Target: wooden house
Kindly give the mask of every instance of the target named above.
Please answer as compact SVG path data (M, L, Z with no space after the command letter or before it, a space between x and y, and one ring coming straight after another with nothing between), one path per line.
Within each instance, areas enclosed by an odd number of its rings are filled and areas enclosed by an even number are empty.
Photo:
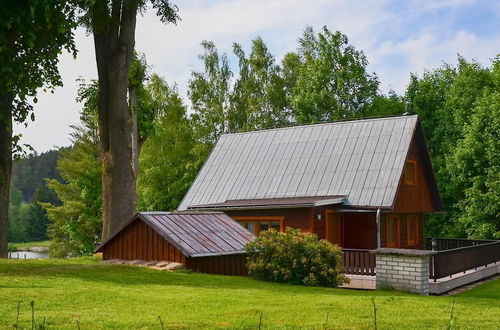
M130 260L161 261L181 262L186 268L206 273L230 275L246 275L244 244L256 238L248 230L238 224L224 213L218 212L185 212L181 213L157 212L143 212L135 215L97 248L95 252L102 252L104 260L115 259Z
M179 207L179 211L223 211L255 235L269 227L283 231L287 227L299 228L307 232L312 232L346 249L374 249L379 247L422 248L424 243L424 231L423 214L441 212L443 208L421 126L417 116L401 116L387 118L358 120L222 135Z

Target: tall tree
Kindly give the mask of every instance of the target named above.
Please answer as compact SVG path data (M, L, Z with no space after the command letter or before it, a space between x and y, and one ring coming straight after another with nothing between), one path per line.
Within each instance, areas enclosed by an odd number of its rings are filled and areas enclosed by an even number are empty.
M324 27L322 32L316 34L311 27L307 27L300 41L299 54L302 62L293 95L293 107L297 122L302 124L336 120L344 118L365 116L377 93L379 83L376 75L367 73L368 62L363 52L357 50L349 44L347 36L338 31L334 33Z
M81 2L81 7L84 13L83 20L93 33L99 85L99 99L98 103L100 144L102 163L103 205L103 238L107 238L114 231L125 221L134 214L136 207L136 177L134 173L133 146L133 114L130 110L127 96L129 79L129 72L134 53L135 39L136 17L139 10L145 10L148 2L144 0L87 0ZM163 23L176 22L178 18L176 7L172 6L168 0L151 0L150 2Z
M21 123L26 121L28 117L34 118L32 105L28 102L30 97L35 97L38 88L45 86L49 89L62 84L57 66L58 56L64 48L75 55L72 29L75 27L74 10L68 1L52 0L39 0L27 1L8 0L0 2L0 153L0 257L7 257L8 209L13 150L19 150L18 137L13 137L12 126L13 121Z
M193 113L191 117L193 125L195 137L199 142L194 151L198 159L203 163L206 157L221 134L228 133L234 128L230 126L230 116L229 116L231 96L231 81L233 74L229 67L227 56L219 53L213 42L203 40L202 45L204 52L198 57L203 61L204 67L204 72L193 72L189 84L188 95L191 101Z
M456 221L464 215L460 203L467 200L466 192L473 175L464 176L470 178L464 181L453 162L457 162L451 156L460 150L469 126L476 114L481 109L476 106L482 99L485 93L495 88L494 77L490 68L485 68L475 61L469 62L459 56L457 67L446 64L434 70L425 72L422 77L412 76L406 94L407 109L411 112L419 115L426 135L430 153L446 212L444 215L434 215L429 217L427 222L430 235L457 236L469 235L467 230ZM479 168L483 171L487 171L487 168ZM461 154L465 154L462 149Z
M195 144L192 127L186 115L186 108L175 86L170 86L159 76L153 75L147 88L152 97L154 108L158 109L159 115L155 120L153 131L145 143L140 158L139 176L137 181L138 209L143 211L164 210L174 210L178 205L189 187L197 172L191 165L195 160L192 150Z
M62 151L57 163L57 168L63 180L47 179L47 185L58 197L61 203L39 203L46 211L51 222L48 228L48 233L53 243L50 247L50 254L59 257L64 257L68 255L81 255L92 254L102 230L102 215L101 211L102 199L101 165L99 147L99 141L97 113L98 86L96 81L89 84L82 83L79 88L77 101L83 103L83 108L80 116L81 124L77 126L72 126L73 130L71 137L73 146Z
M286 86L279 66L275 63L275 59L262 39L259 37L252 41L252 47L249 56L246 58L242 48L239 44L234 44L234 53L238 56L240 70L240 74L235 83L232 101L232 107L235 113L244 113L244 119L237 128L237 131L261 129L285 126L291 121L291 114L287 105L287 100L285 88Z

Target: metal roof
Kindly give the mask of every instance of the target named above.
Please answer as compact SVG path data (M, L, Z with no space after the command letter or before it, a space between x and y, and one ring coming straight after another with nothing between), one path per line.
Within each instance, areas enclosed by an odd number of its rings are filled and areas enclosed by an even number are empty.
M98 251L134 220L139 219L143 221L154 229L166 240L177 248L187 257L198 257L223 255L244 253L244 245L255 238L249 231L225 214L221 212L146 212L136 214L113 235L100 245L95 251Z
M222 135L180 205L178 210L185 210L189 207L221 203L233 200L266 199L325 196L347 196L348 202L351 206L374 207L389 207L393 204L405 161L418 120L418 116L402 116L396 117L349 121Z

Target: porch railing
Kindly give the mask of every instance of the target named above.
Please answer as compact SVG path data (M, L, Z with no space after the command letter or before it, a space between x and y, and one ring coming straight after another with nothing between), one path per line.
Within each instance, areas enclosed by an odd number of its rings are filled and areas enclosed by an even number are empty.
M442 238L428 237L425 242L426 244L426 248L430 250L435 250L439 251L448 250L464 247L468 247L472 246L481 245L489 243L496 242L495 240L477 240L471 239L449 238Z
M370 254L368 249L342 249L343 253L343 258L344 270L345 274L356 275L375 275L375 267L376 263L374 254Z
M430 257L430 279L435 280L441 278L468 271L483 266L500 262L500 241L483 242L482 244L478 244L476 239L476 244L445 250L441 250L436 254ZM449 243L452 244L461 244L464 242L459 242L457 243ZM466 241L464 240L455 240L458 241Z

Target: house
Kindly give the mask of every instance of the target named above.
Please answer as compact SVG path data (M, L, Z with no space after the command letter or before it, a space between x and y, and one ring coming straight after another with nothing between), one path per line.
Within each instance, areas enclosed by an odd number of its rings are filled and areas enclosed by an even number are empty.
M443 208L421 126L416 115L385 118L347 121L222 135L178 208L179 211L223 211L256 236L260 231L272 228L282 231L287 227L299 228L303 231L316 233L319 237L339 245L344 249L373 249L384 247L419 249L424 245L424 227L423 216L430 213L443 212Z
M246 275L244 245L256 237L225 214L220 212L185 212L181 213L171 212L141 212L132 217L118 230L99 246L95 252L102 252L104 260L115 259L129 260L160 261L180 262L188 269L206 273L230 275Z

